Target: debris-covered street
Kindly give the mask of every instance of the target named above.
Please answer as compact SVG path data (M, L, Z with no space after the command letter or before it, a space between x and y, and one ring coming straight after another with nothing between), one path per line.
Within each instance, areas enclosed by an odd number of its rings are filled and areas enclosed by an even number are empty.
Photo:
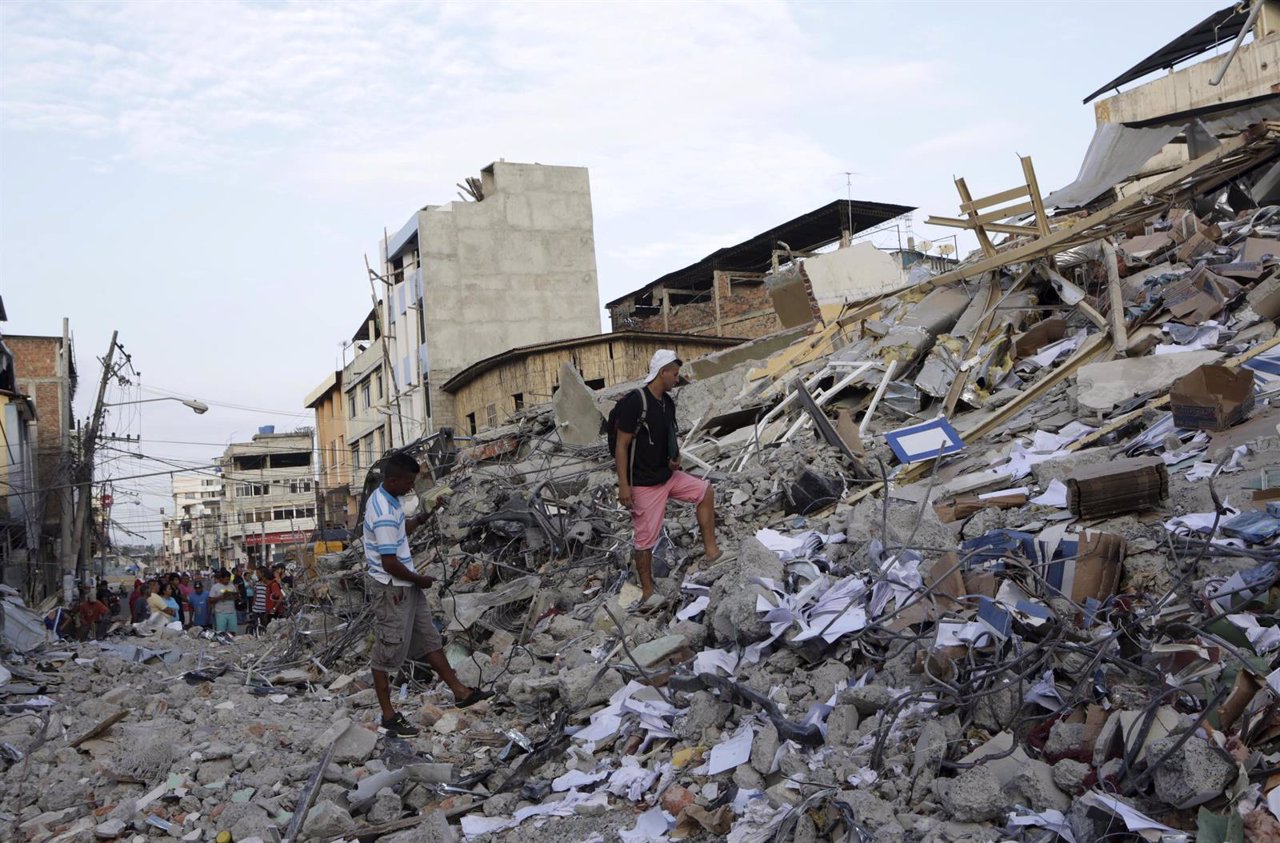
M199 505L166 513L164 566L105 586L110 497L77 512L76 543L102 518L102 579L82 563L47 592L0 584L0 839L19 841L379 841L383 843L729 841L1253 843L1280 837L1280 104L1273 93L1232 108L1100 128L1074 183L1044 197L1028 157L1018 187L975 199L957 178L960 218L929 218L978 244L968 256L884 254L852 241L854 201L820 249L793 248L774 230L734 248L763 250L757 272L707 261L609 304L617 334L541 339L474 360L396 404L396 320L409 325L429 252L426 221L384 236L372 311L343 352L344 365L306 399L318 426L228 443L218 470L217 550L205 553ZM500 162L467 182L452 216L510 201L504 191L578 174ZM113 336L86 441L88 472L64 487L90 496L103 395L132 362ZM501 413L483 394L504 372L536 358L548 391L519 392ZM406 436L403 420L443 397L455 401L453 422ZM590 355L630 367L627 381L594 376ZM1247 3L1213 26L1261 27ZM1274 28L1248 45L1280 50ZM212 483L191 499L212 508ZM1254 0L1274 26L1277 4ZM821 210L786 225L817 226Z

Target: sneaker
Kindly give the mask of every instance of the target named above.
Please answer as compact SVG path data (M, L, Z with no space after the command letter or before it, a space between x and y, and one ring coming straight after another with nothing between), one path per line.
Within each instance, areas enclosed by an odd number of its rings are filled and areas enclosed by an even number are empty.
M389 720L383 717L378 731L382 734L400 738L415 737L420 734L420 730L408 722L402 714L398 713Z

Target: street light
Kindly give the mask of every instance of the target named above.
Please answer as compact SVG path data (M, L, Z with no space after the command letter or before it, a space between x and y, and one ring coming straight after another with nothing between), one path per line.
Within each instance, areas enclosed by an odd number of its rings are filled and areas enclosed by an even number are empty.
M165 397L113 403L104 403L103 407L121 406L170 400L178 401L192 410L197 414L203 414L209 410L209 406L202 402L192 399L183 399L172 396Z

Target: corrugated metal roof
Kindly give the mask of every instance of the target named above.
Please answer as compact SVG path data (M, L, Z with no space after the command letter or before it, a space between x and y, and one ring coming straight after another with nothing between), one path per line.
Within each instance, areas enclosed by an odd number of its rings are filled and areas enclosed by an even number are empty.
M1086 104L1100 95L1158 70L1169 68L1235 38L1239 33L1248 18L1249 6L1245 3L1239 6L1233 5L1212 14L1114 79L1103 85L1082 101Z
M856 233L913 211L916 207L865 201L838 200L781 224L735 245L719 249L698 262L663 276L638 289L607 303L606 307L613 307L626 299L643 293L659 285L669 288L688 288L702 282L709 282L716 271L765 272L771 267L772 255L779 241L784 242L794 251L811 251L839 241L841 231L848 227L851 218Z

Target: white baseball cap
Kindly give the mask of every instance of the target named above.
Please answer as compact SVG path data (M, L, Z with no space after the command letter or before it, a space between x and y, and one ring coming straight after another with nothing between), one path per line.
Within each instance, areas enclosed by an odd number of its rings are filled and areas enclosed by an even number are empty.
M661 349L655 352L650 362L648 373L645 380L646 385L654 380L662 369L672 363L679 365L683 365L681 361L673 350L665 349Z

